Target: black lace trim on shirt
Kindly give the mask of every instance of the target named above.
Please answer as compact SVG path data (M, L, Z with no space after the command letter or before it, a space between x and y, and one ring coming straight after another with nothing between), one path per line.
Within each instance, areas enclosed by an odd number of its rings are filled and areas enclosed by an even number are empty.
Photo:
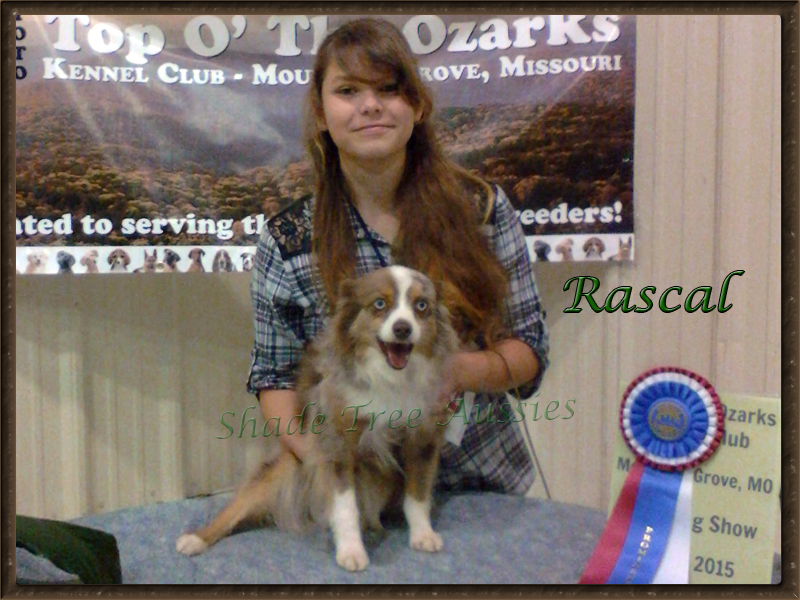
M293 203L275 215L266 223L271 235L276 242L284 260L288 259L301 254L310 254L312 249L312 211L311 202L312 198L308 196Z

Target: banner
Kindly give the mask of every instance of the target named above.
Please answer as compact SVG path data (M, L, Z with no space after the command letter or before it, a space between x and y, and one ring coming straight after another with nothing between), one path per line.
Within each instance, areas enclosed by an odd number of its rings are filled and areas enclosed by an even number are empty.
M315 53L325 34L356 15L22 15L17 17L16 122L16 208L17 270L22 273L85 273L249 270L261 227L271 215L312 191L313 176L303 146L304 103ZM434 94L437 129L446 151L458 163L503 188L515 206L535 261L626 260L633 259L633 161L635 17L618 15L410 15L383 16L401 29L418 59L420 75Z

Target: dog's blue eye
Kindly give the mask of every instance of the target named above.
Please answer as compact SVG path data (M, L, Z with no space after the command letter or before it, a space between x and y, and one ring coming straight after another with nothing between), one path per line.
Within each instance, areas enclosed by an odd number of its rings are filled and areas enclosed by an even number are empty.
M378 310L383 310L386 306L386 301L381 298L378 299L373 302L374 309L375 308Z
M420 312L424 312L428 307L428 302L424 300L418 300L415 305L415 309Z

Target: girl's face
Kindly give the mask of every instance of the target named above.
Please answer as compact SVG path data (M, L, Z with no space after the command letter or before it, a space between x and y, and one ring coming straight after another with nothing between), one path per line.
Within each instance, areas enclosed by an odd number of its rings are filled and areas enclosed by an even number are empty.
M366 73L361 77L355 77L343 71L334 61L325 70L321 93L323 114L319 124L321 130L328 132L339 150L340 158L345 160L386 162L405 158L405 148L413 130L414 124L422 117L422 108L415 110L403 96L395 79L380 76L375 73Z

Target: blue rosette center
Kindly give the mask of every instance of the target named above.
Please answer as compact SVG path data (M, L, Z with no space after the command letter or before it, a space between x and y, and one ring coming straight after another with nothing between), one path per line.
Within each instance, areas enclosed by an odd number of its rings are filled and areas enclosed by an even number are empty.
M690 422L689 416L682 403L676 399L670 398L665 398L653 403L648 411L648 426L652 434L663 441L676 441L682 439L685 435L688 429Z
M701 444L708 431L709 421L707 408L700 395L685 384L673 381L659 381L641 390L631 405L630 419L631 431L635 439L641 447L654 456L666 459L678 459L686 457L697 449Z

